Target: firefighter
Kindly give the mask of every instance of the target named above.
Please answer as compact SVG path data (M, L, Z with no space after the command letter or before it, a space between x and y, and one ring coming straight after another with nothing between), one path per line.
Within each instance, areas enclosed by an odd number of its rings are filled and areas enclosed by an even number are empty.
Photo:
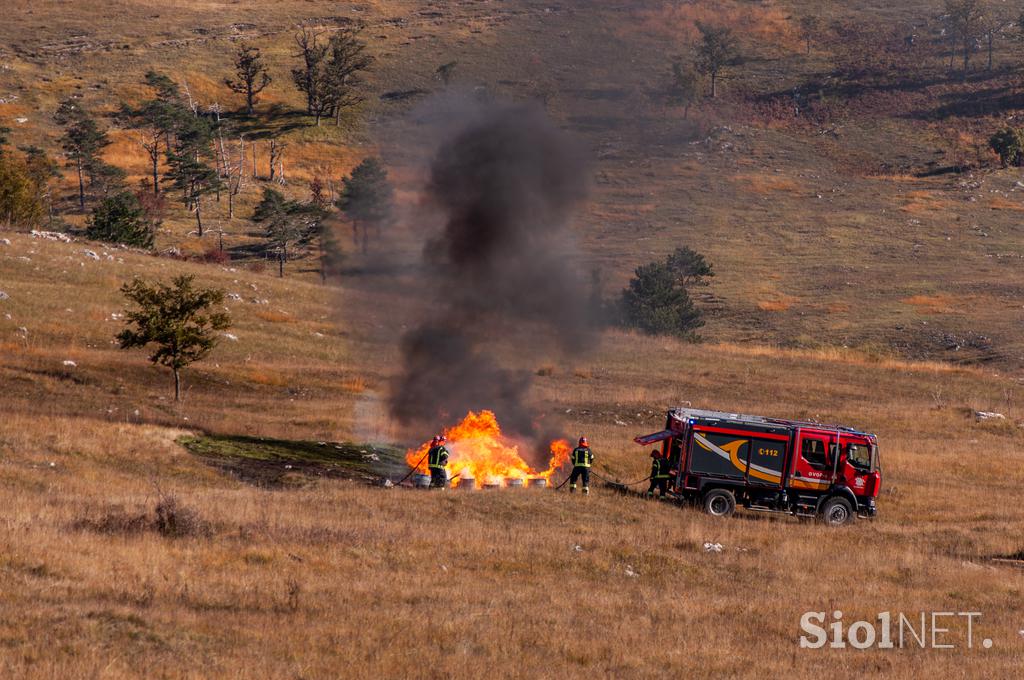
M670 463L668 459L662 455L660 451L654 449L651 454L652 462L650 481L650 485L646 495L650 498L653 498L655 489L658 489L660 497L664 498L667 492L670 475L669 467Z
M446 440L446 435L442 434L433 438L431 447L428 451L428 466L431 477L430 487L434 488L445 488L448 482L446 468L449 457L449 452L445 446Z
M578 478L582 477L583 489L583 494L589 494L589 487L590 469L594 460L594 456L589 446L586 436L581 436L578 441L578 446L573 450L571 460L572 458L573 468L570 477L570 493L576 492Z

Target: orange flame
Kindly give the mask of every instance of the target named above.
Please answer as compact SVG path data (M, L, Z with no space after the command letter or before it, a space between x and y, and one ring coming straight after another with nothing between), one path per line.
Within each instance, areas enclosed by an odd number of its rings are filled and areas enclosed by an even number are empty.
M446 445L450 454L447 469L454 485L473 480L478 487L486 483L501 484L503 479L545 479L550 486L550 477L569 460L571 448L566 440L554 440L549 446L551 456L548 468L542 471L534 470L519 454L518 445L502 434L495 414L487 410L471 412L458 424L444 431L448 441ZM406 460L408 465L425 474L429 473L426 455L430 447L430 442L426 442L417 449L407 451Z

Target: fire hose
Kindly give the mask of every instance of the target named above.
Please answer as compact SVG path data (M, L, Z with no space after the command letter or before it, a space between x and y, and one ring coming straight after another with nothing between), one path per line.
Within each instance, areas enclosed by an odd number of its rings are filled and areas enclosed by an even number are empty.
M426 458L429 453L425 454L407 474L393 486L399 486L407 480L411 475L417 471L420 465ZM461 476L461 472L448 480L449 482L453 481Z
M429 454L429 450L410 470L404 477L395 484L395 486L398 486L405 482L413 473L417 471L420 465L426 459Z
M643 479L634 482L628 483L614 482L602 476L595 471L591 471L591 474L610 485L618 487L624 487L631 486L642 483L651 479L651 476L649 475ZM571 479L571 475L555 488L555 490L559 490Z

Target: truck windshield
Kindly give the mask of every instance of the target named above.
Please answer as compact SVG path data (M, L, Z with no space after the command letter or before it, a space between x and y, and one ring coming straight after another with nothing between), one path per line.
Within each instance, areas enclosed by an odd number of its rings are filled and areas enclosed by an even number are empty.
M867 471L871 469L871 454L870 447L860 444L849 444L847 449L848 453L848 459L851 465L858 469Z

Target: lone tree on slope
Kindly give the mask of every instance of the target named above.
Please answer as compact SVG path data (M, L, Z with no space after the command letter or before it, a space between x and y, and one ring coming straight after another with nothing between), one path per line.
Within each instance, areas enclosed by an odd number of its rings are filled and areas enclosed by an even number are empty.
M730 28L697 22L697 27L701 35L701 42L697 50L697 70L710 78L712 99L717 96L717 84L721 73L724 69L742 64L742 60L737 41Z
M236 79L225 79L225 83L229 89L237 93L244 94L246 99L246 111L249 116L253 115L255 102L257 97L271 81L259 48L246 44L242 44L237 51L234 63L236 75Z
M123 285L120 291L137 307L126 312L126 327L117 337L122 350L154 344L156 348L149 358L151 362L169 367L173 371L175 387L175 401L181 401L180 370L207 356L219 341L215 333L229 327L231 318L225 313L212 311L213 306L222 304L224 297L223 290L197 288L193 286L194 276L184 275L173 279L171 285L147 282L137 279Z

